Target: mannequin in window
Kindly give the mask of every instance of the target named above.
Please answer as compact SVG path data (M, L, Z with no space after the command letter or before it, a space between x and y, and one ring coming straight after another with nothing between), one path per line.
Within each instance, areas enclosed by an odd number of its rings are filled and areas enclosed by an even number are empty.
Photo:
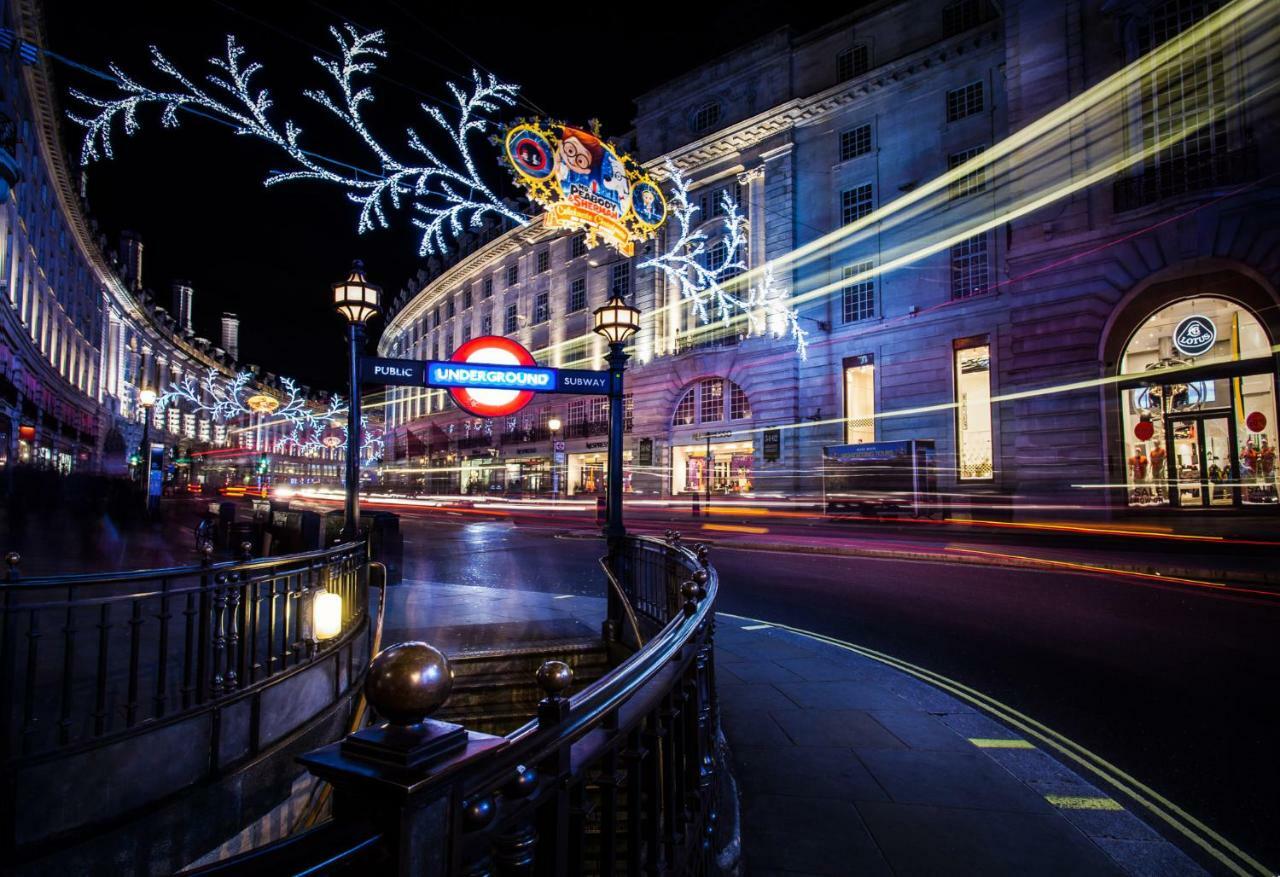
M1133 497L1133 502L1140 504L1146 504L1150 502L1150 489L1146 482L1149 463L1142 444L1133 445L1133 454L1128 460L1132 483L1134 484Z
M1155 494L1158 502L1165 502L1164 482L1167 477L1167 454L1160 441L1156 440L1149 454L1150 470L1155 483Z

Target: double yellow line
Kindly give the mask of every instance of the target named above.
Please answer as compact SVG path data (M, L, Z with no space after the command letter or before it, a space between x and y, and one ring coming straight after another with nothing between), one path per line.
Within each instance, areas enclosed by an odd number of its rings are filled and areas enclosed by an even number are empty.
M1011 707L977 690L927 669L881 652L813 632L778 623L720 612L722 616L763 624L826 643L888 665L942 690L996 718L1097 777L1172 828L1239 877L1272 877L1275 873L1176 804L1100 756Z

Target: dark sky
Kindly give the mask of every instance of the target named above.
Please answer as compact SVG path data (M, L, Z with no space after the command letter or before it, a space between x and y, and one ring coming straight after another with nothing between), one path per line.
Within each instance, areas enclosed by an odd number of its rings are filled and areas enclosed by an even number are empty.
M581 123L598 116L608 136L629 129L635 95L784 23L807 27L828 17L819 7L750 0L721 5L664 3L612 4L461 2L224 2L204 0L150 4L47 0L49 48L91 68L104 69L111 60L152 86L166 82L150 65L147 47L154 43L194 80L209 71L205 60L224 51L224 34L234 33L264 68L255 82L270 89L280 118L295 118L303 128L303 147L371 169L377 166L348 132L299 94L331 82L311 58L333 50L328 28L341 22L386 30L389 56L371 83L377 98L368 116L383 143L404 157L404 129L410 125L425 133L432 126L417 104L446 97L445 82L467 76L474 65L520 85L527 101L555 117ZM229 128L184 114L178 131L162 128L155 107L141 111L142 131L132 139L115 132L116 159L90 166L89 200L93 212L109 236L130 227L144 237L144 279L167 307L171 279L190 279L196 289L195 330L217 343L222 310L241 314L241 359L326 389L343 385L343 323L327 306L328 285L341 276L353 257L363 258L371 279L391 298L418 269L417 236L405 213L394 215L391 229L356 235L357 210L335 186L296 182L263 189L266 172L289 165L273 147L235 136ZM64 110L72 106L68 86L106 97L114 86L64 65L55 65ZM474 153L494 185L509 185L492 146L481 143ZM68 147L79 150L81 128L66 124ZM504 119L537 112L524 104L504 111ZM657 49L636 54L632 48L647 41Z

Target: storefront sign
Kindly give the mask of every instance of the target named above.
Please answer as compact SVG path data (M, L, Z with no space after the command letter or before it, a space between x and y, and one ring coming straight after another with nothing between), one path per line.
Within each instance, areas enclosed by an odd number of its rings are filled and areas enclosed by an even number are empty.
M626 257L634 254L634 242L649 238L666 219L666 202L654 180L627 156L621 156L595 132L533 120L509 128L505 138L505 157L518 182L532 200L544 208L547 227L586 230L591 246L599 239Z
M526 455L537 454L540 450L537 448L519 448L515 451L517 455Z
M762 447L763 459L767 462L774 462L780 459L780 429L768 429L764 431L762 438Z
M1213 346L1216 340L1216 328L1214 324L1209 318L1199 315L1192 315L1179 322L1173 333L1173 344L1179 351L1188 356L1194 357L1208 352Z
M597 441L595 442L587 442L585 446L587 450L607 448L609 442L605 441Z

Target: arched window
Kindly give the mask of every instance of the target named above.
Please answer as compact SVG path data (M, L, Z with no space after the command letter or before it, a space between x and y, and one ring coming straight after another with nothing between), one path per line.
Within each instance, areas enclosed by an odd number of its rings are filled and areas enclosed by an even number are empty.
M709 377L701 379L688 387L678 402L672 420L672 426L677 427L733 420L749 419L752 415L749 399L744 390L734 382L721 377Z
M1172 303L1151 314L1130 336L1121 358L1122 446L1129 506L1196 508L1243 505L1276 505L1278 500L1276 476L1277 432L1274 393L1275 372L1267 331L1251 311L1224 297L1201 296Z

